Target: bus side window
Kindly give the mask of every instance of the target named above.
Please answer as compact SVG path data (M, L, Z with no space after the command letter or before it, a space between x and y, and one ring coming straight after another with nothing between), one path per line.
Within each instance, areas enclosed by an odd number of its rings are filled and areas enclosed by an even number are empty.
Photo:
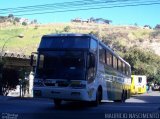
M117 59L114 55L113 58L113 68L117 70Z
M96 54L97 50L97 42L93 39L91 39L90 47L92 51L94 51Z
M124 61L122 67L123 65L123 72L125 75L126 71L125 68L125 64Z
M96 60L94 54L90 53L89 52L88 59L88 66L87 64L88 75L87 80L88 78L88 83L92 83L90 82L94 81L95 76L96 72L96 64L95 66Z
M105 50L100 44L99 47L99 61L105 63Z
M106 52L107 60L107 64L108 66L112 66L112 56L107 50Z
M142 77L138 77L138 83L142 83Z
M122 63L120 59L118 59L118 71L122 71Z
M129 75L129 66L126 65L126 75Z

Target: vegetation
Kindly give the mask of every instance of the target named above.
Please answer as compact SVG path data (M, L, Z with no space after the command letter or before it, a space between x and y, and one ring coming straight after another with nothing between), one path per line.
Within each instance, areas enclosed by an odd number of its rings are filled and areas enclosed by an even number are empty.
M22 22L22 25L26 26L28 24L26 22Z
M148 77L148 81L157 80L159 83L160 81L160 56L157 55L150 51L147 51L141 50L137 48L132 48L126 52L123 57L130 63L132 70L132 74L136 74L136 75L140 74L145 75Z
M30 24L37 24L37 20L35 19L31 21L25 18L22 18L16 17L12 14L7 15L9 16L0 16L0 23L6 24L13 23L14 25L19 24L25 25Z
M110 46L111 48L117 52L131 64L132 68L132 74L142 74L147 75L149 81L152 80L160 81L160 30L158 29L147 29L136 26L116 26L103 24L83 23L65 23L67 24L62 24L36 25L29 25L25 26L21 25L13 25L13 24L9 26L0 26L0 45L1 49L4 43L7 39L11 39L7 43L4 49L5 52L11 52L22 53L28 55L32 54L30 53L36 51L38 46L39 46L40 39L44 34L59 33L88 33L96 35L98 37L103 40L103 42ZM19 35L19 34L23 34L25 36L21 39L16 37L12 38L11 37ZM12 17L12 15L9 16Z
M64 26L64 32L69 32L71 30L70 26L66 26L65 28Z
M18 76L18 72L16 70L12 69L3 69L2 76L2 94L4 95L8 95L9 91L16 88L16 87L19 83Z

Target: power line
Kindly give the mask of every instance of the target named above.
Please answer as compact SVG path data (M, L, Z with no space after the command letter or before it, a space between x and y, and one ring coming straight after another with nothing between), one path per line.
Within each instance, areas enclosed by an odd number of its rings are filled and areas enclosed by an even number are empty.
M140 0L137 1L140 1L138 2L133 2L136 1L138 0L114 0L107 1L107 3L111 3L110 4L106 4L106 2L106 1L101 2L98 0L87 0L85 1L81 1L82 2L81 4L79 3L80 1L71 2L65 2L63 3L68 3L68 5L66 4L62 6L58 6L58 4L63 4L61 3L55 3L55 8L51 8L49 7L53 7L52 4L36 5L39 6L41 6L39 7L41 8L33 10L35 9L32 8L36 6L33 6L19 7L16 9L23 9L20 11L16 11L12 13L16 14L14 13L19 13L23 12L24 14L18 14L14 16L18 16L31 15L39 14L56 13L61 12L65 12L78 11L87 10L100 9L107 8L124 7L133 6L150 5L156 5L160 4L160 1L145 1L147 2L151 2L149 3L145 3ZM10 9L10 10L15 8L7 8L4 10L5 9L0 9L0 11L4 11ZM35 13L24 13L24 12L28 12L30 11L34 12ZM71 6L73 7L70 7L75 9L70 9L67 7ZM36 12L37 10L42 12ZM78 5L73 5L76 3ZM80 7L85 7L83 8L78 8ZM42 9L42 8L43 5L43 8L46 8L44 9ZM130 2L132 3L127 3ZM0 13L3 14L5 13ZM114 3L116 4L113 4ZM108 6L109 5L111 6ZM65 8L66 7L68 8ZM86 7L88 8L85 8ZM28 11L27 10L28 8ZM48 11L49 10L51 11ZM46 12L43 12L44 11Z
M6 14L11 11L13 13L28 12L33 11L31 12L35 11L39 11L39 10L43 11L51 9L64 9L70 7L74 8L77 7L89 7L94 5L98 6L96 5L106 5L104 4L108 5L108 3L122 3L136 1L136 2L140 1L139 2L143 0L109 0L111 1L105 0L106 1L102 0L103 1L99 0L101 1L97 0L85 0L87 1L83 1L67 2L62 3L46 4L42 5L30 6L22 7L12 8L0 9L1 13L2 14ZM149 2L158 2L157 0L155 1L146 1ZM64 3L69 3L67 4Z
M59 5L70 4L74 5L72 4L79 3L86 3L86 1L90 2L96 1L94 0L85 0L85 1L81 1L67 2L59 3L47 4L41 5L27 6L23 7L11 8L0 9L1 10L10 10L23 9L29 8L30 10L30 8L41 7L47 6L56 5L56 6Z
M160 3L160 2L158 3L159 2L155 3L151 3L145 4L146 3L142 4L137 4L131 5L133 4L128 5L124 5L110 6L106 7L108 6L101 7L95 8L97 7L91 8L78 9L64 10L56 11L42 12L32 13L28 14L24 14L14 15L17 16L31 15L42 14L54 13L67 12L79 11L90 10L100 9L109 8L116 8L120 7L118 8L123 7L127 7L140 6L144 6L148 5L146 6L151 5L159 5Z

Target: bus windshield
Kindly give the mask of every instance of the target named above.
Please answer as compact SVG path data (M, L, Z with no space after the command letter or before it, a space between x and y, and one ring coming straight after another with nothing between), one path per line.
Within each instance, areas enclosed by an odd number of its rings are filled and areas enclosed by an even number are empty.
M50 48L48 49L54 48L52 49L56 48L60 49L67 48L81 48L79 49L89 48L90 37L82 36L84 37L80 36L82 37L77 36L71 37L73 36L69 36L67 37L43 37L40 44L39 49L43 49Z
M76 80L84 80L85 78L85 63L84 52L80 51L44 51L40 53L38 57L38 60L36 72L36 77L38 78L42 78L59 79Z

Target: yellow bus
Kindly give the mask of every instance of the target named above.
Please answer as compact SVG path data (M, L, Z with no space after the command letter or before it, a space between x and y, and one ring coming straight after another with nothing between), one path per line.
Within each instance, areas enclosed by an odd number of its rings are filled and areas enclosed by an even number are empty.
M131 94L141 94L146 92L146 76L144 75L131 75Z

